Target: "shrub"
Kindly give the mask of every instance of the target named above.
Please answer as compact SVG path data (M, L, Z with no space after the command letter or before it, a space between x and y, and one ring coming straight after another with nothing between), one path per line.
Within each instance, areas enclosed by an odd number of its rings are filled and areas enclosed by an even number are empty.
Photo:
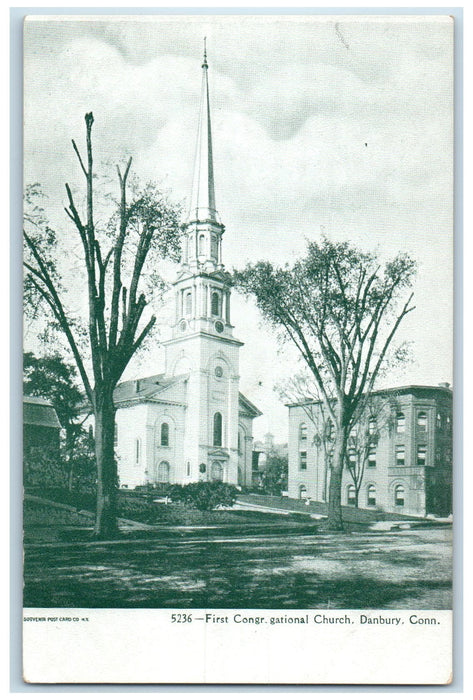
M235 486L219 482L197 482L184 485L175 485L171 490L170 495L173 501L179 501L190 505L201 511L209 511L221 506L231 506L235 502L238 492Z

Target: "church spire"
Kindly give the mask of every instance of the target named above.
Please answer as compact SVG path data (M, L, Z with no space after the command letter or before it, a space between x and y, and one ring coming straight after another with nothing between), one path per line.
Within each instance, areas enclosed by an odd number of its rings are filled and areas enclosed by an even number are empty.
M209 221L220 224L215 204L215 196L213 166L211 126L208 81L208 68L206 48L206 41L204 37L204 54L202 66L202 77L201 100L195 158L193 183L188 222L199 221L197 222Z

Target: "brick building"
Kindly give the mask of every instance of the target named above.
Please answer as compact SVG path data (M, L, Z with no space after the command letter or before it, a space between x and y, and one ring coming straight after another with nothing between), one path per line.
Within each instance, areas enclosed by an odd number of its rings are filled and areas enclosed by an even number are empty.
M347 458L355 472L357 464L361 466L362 477L358 485L358 492L348 465L344 469L342 483L342 505L356 505L357 499L359 508L377 508L389 512L423 516L428 514L447 515L451 513L452 489L452 392L447 383L437 386L405 386L374 392L366 415L350 434ZM330 474L332 431L329 420L324 420L323 404L308 400L289 405L289 472L288 483L289 497L327 501Z

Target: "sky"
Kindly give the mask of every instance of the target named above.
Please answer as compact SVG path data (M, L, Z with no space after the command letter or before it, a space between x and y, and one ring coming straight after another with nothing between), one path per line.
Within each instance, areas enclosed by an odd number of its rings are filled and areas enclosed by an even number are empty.
M155 15L151 16L31 18L25 23L25 122L24 133L25 183L42 183L52 224L71 248L77 243L62 206L66 205L64 183L83 185L70 138L84 145L83 114L93 110L95 160L113 173L114 165L133 155L133 170L140 179L157 181L185 206L190 200L200 92L203 37L207 39L217 209L224 224L223 261L229 270L263 258L280 265L303 256L307 242L325 235L334 240L348 240L389 260L402 250L416 259L419 267L414 289L416 310L404 320L397 339L411 342L412 362L383 379L384 385L452 383L453 105L453 21L437 16L424 17L348 16ZM279 442L287 441L287 412L273 386L296 372L297 356L290 347L281 346L252 303L233 293L232 314L235 336L244 342L240 358L240 390L264 412L253 427L256 439L271 431ZM130 365L126 377L162 372L163 351L157 345ZM172 313L172 305L158 315L164 338Z

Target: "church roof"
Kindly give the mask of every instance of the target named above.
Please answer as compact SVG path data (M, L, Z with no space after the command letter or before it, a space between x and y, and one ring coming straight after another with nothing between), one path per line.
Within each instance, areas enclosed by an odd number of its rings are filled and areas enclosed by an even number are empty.
M248 399L239 391L239 400L240 408L242 408L246 415L251 416L249 417L255 418L263 414L249 399Z
M118 384L114 392L114 401L117 406L121 403L132 401L137 402L145 401L153 398L172 385L187 378L188 374L171 377L162 373L147 377L126 381Z

